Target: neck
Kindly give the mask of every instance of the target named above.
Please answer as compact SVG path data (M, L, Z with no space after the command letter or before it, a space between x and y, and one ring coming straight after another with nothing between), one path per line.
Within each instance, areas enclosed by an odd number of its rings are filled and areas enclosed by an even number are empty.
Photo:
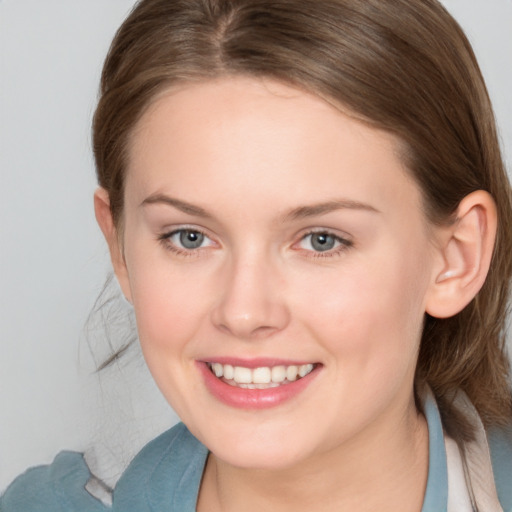
M243 510L247 512L266 510L274 512L298 512L316 510L327 512L354 511L372 511L377 510L381 512L401 510L420 511L426 486L428 467L428 431L425 419L417 413L413 403L410 409L397 421L388 423L387 428L380 428L378 432L371 426L352 440L337 448L310 458L293 467L276 470L263 470L241 469L225 463L211 454L206 467L198 503L198 512L229 512Z

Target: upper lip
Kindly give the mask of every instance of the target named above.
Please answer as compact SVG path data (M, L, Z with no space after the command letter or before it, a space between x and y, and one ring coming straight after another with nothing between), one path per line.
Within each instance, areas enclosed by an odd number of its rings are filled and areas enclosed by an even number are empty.
M201 360L201 362L208 363L221 363L219 364L251 368L269 367L280 366L293 366L291 365L299 366L307 364L316 364L316 362L311 360L297 360L277 358L267 357L245 359L247 358L223 357L213 357L211 358L205 358Z

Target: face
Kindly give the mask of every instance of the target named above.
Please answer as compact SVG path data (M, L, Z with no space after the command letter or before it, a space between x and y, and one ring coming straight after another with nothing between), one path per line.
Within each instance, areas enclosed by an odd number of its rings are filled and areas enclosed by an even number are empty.
M275 82L244 78L231 78L176 88L159 97L139 122L131 141L126 183L123 241L124 261L115 268L125 293L134 305L142 348L150 371L166 398L192 432L221 460L239 467L268 468L287 467L343 449L361 440L395 428L414 409L413 381L425 306L432 279L434 258L430 230L421 208L420 191L404 170L393 137L362 124L315 96Z

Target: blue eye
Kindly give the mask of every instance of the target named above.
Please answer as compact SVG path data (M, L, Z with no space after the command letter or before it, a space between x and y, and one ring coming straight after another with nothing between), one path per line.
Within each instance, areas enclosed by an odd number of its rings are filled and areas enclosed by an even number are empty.
M313 233L309 235L310 239L310 243L313 249L317 251L322 252L331 250L336 247L339 243L334 236L326 233Z
M208 246L213 245L213 241L201 231L194 229L181 228L168 233L163 234L158 237L167 249L168 249L174 252L178 252L183 254L192 252Z
M198 231L190 230L180 230L172 234L170 238L175 244L178 240L180 245L186 249L192 250L201 247L203 243L205 238L204 234Z
M328 232L322 231L307 233L300 241L300 248L317 253L326 253L326 255L335 254L351 246L352 242Z

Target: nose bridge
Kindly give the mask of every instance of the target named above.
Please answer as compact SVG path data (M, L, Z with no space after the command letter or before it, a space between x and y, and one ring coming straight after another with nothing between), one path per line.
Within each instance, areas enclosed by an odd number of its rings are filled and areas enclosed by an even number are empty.
M282 280L277 259L266 249L252 245L232 253L230 258L226 261L218 301L213 312L213 321L218 328L237 337L246 339L256 337L267 336L284 328L290 320L284 297Z

